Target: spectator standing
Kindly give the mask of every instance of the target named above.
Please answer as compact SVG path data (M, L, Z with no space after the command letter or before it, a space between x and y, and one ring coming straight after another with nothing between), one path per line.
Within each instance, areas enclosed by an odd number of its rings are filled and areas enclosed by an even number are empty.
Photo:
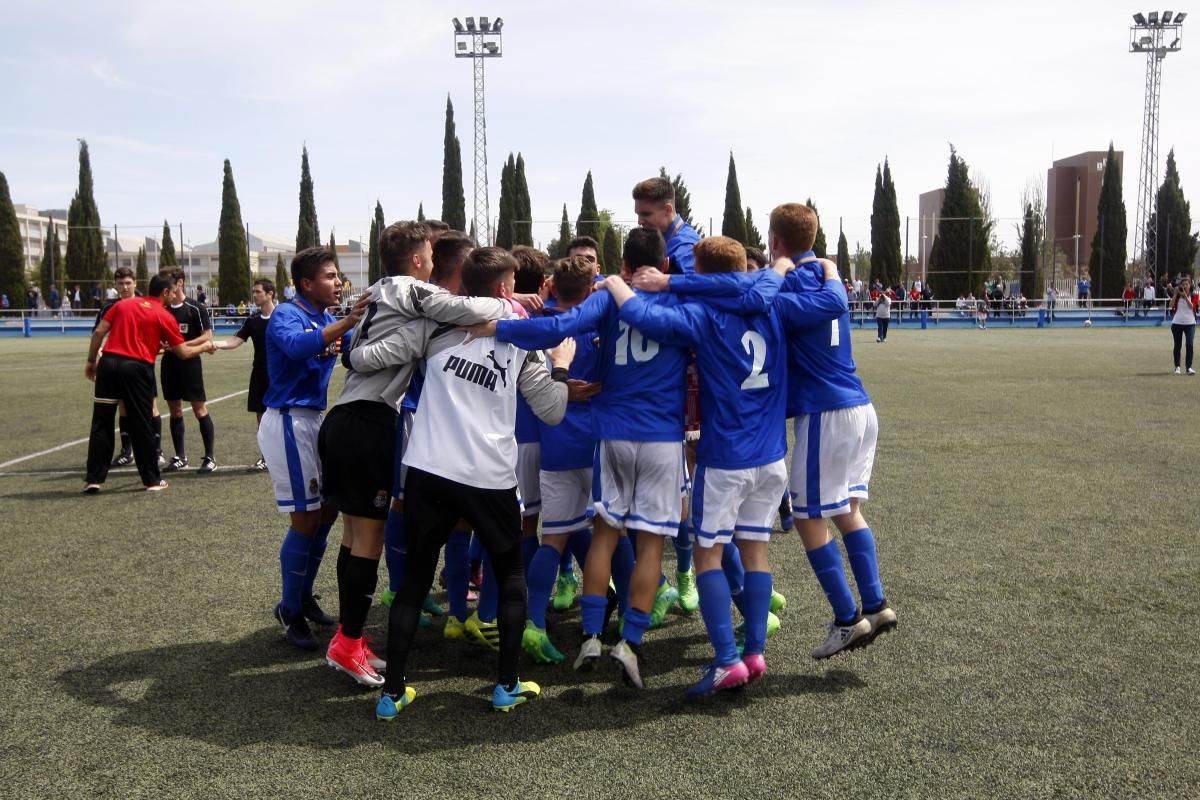
M875 311L877 326L877 343L885 342L890 322L891 308L891 299L887 293L882 293L878 298L875 305Z
M1143 304L1143 316L1147 316L1154 308L1156 297L1156 293L1153 279L1147 279L1145 286L1143 288L1143 294L1142 298Z
M1052 285L1047 287L1045 296L1046 298L1046 306L1049 320L1053 322L1055 309L1057 298L1057 292L1054 286Z
M0 308L7 311L10 307L10 301L8 296L6 292L4 293L0 293Z
M986 299L981 299L977 301L977 326L981 329L986 330L989 314L989 306Z
M199 285L197 288L197 292L196 299L197 303L201 305L207 305L207 296L203 286Z
M296 293L295 287L292 281L289 281L283 292L285 302L291 302L295 299Z
M1200 294L1194 288L1190 277L1185 276L1180 279L1179 284L1171 298L1169 311L1172 316L1172 323L1174 374L1181 374L1180 365L1181 347L1186 340L1186 373L1191 376L1196 374L1193 366L1194 344L1197 316L1200 311Z
M1124 289L1122 294L1123 308L1123 315L1128 317L1135 295L1134 288L1127 284Z

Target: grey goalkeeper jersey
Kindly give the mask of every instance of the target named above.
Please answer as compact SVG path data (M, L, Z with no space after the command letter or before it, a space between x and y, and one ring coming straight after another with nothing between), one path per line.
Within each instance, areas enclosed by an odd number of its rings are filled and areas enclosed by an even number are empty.
M423 344L428 335L427 325L467 325L508 317L511 312L509 302L495 298L468 298L451 294L444 289L408 276L390 276L382 279L367 289L373 299L362 319L354 328L350 350L343 355L343 364L349 368L343 391L335 406L361 400L386 403L397 410L409 385L416 361L412 353L420 354L423 348L413 346L418 340Z

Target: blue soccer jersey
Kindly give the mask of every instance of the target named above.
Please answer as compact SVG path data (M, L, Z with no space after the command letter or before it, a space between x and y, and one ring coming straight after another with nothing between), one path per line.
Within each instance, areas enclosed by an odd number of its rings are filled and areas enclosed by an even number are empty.
M538 421L541 446L541 469L548 471L557 471L587 468L593 466L596 441L591 400L569 402L565 416L557 426ZM568 374L569 378L593 382L598 380L600 349L596 335L591 333L574 336L577 348ZM562 312L552 311L547 306L546 315L551 316Z
M401 410L415 413L418 407L419 402L424 381L424 367L422 361L415 368L410 379L409 385L401 402Z
M700 241L700 237L693 227L684 220L677 214L665 237L667 255L679 268L683 274L690 274L694 272L694 260L693 247Z
M323 328L336 322L336 318L326 311L318 311L304 298L297 296L293 302L280 304L271 315L266 334L267 367L269 378L269 387L264 397L265 407L281 409L297 407L324 410L327 404L328 385L336 360L336 352L324 341ZM341 341L342 350L348 349L350 342L350 332Z

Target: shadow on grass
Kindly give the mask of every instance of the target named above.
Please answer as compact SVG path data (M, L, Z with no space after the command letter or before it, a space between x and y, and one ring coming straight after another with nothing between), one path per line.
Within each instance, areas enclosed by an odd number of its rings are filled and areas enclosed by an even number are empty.
M720 718L755 704L793 695L835 694L867 685L851 671L833 670L820 674L770 674L754 687L694 704L683 700L683 684L662 685L673 678L662 673L700 660L686 656L687 647L704 636L677 636L647 643L643 650L644 675L650 687L639 692L617 683L618 670L606 664L591 674L575 673L568 664L546 668L525 664L522 677L540 682L545 690L541 699L508 716L491 712L489 700L494 681L494 654L462 644L443 642L437 629L421 631L410 661L409 683L418 691L416 702L392 725L380 725L372 719L376 693L361 689L326 667L322 658L292 651L273 628L260 630L234 643L213 642L186 644L120 654L63 673L57 680L74 700L113 710L113 724L143 729L163 736L196 739L227 748L273 742L335 750L374 741L412 755L508 741L533 742L582 732L630 729L666 716Z

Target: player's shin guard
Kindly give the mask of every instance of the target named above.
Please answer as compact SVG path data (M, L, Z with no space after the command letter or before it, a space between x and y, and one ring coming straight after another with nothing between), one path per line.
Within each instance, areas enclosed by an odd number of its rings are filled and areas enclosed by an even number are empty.
M623 616L627 614L628 608L630 583L635 564L635 555L631 536L620 536L612 558L612 578L618 597L618 613Z
M169 428L175 455L180 458L186 458L185 439L185 425L182 417L170 416Z
M602 634L604 625L605 611L607 607L607 597L600 595L592 595L584 594L580 598L582 632L586 636L598 636Z
M350 555L345 568L345 581L347 585L345 592L346 605L340 609L340 620L343 634L348 638L355 639L361 638L366 619L378 579L378 559L371 559Z
M728 583L720 570L713 569L700 573L697 577L697 588L700 600L700 610L714 650L716 663L721 666L728 666L739 660L732 621L729 611L730 595Z
M807 552L807 556L833 610L836 622L840 624L850 624L858 615L857 605L847 580L840 551L836 540L832 540L823 546Z
M692 567L692 548L690 520L683 520L680 525L678 533L672 540L674 545L677 561L677 572L688 572Z
M470 559L469 554L471 538L471 531L455 530L449 536L445 549L445 573L448 598L449 614L460 621L465 621L470 614L467 604L467 596L470 572Z
M540 545L532 558L527 576L528 592L528 618L539 629L546 629L546 612L557 575L560 558L559 553L550 545Z
M312 539L307 566L307 572L303 588L302 599L312 598L316 578L327 546L328 537L332 527L333 523L321 523Z
M199 418L198 423L201 435L206 458L214 459L215 447L215 427L210 415L207 414Z
M290 527L283 540L280 551L281 576L282 580L281 605L284 611L291 615L300 615L302 608L303 591L307 580L308 567L312 544L312 539L301 534Z
M406 543L404 531L404 514L393 508L389 510L385 525L385 556L389 579L388 586L390 591L395 592L399 587L404 576L406 557Z
M843 535L843 540L860 595L864 614L876 612L884 605L885 597L878 570L876 545L871 529L867 527Z
M480 620L489 623L496 622L500 589L490 555L485 549L482 554L483 570L483 584L480 588L479 599L476 610Z
M746 624L743 654L748 655L755 655L764 653L767 632L767 623L772 591L772 576L770 572L749 571L745 573L744 601Z

